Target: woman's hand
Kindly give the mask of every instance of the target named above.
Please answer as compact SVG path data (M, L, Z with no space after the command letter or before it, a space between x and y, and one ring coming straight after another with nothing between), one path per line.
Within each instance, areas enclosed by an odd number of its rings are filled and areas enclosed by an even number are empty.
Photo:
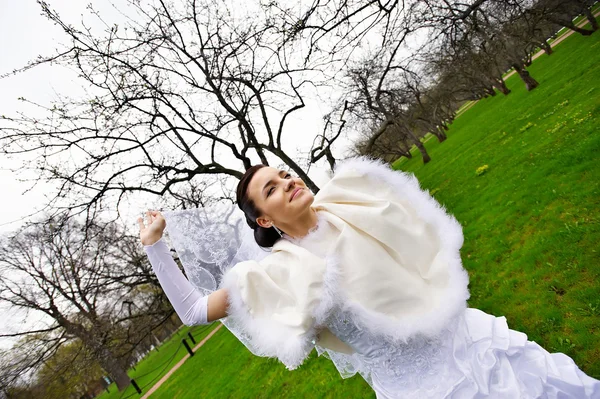
M146 216L148 225L145 227L143 218L138 218L138 222L140 230L140 238L143 245L151 245L157 242L162 236L164 230L166 226L166 221L161 213L157 211L147 211Z

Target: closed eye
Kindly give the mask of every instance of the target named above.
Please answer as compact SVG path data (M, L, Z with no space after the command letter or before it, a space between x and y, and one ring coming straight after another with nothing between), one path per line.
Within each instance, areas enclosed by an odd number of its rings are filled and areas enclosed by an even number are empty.
M268 198L274 190L276 188L273 186L268 189L266 196ZM284 178L288 179L292 177L293 176L289 173L286 173L284 177Z

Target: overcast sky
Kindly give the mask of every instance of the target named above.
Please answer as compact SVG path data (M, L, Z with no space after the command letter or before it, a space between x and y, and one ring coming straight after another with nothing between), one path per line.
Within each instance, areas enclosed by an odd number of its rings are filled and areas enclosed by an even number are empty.
M40 54L49 54L57 47L60 36L60 30L40 15L40 8L35 0L0 0L0 76L22 66ZM0 79L0 115L13 115L18 111L23 110L23 103L16 99L22 97L42 103L48 103L54 97L56 92L67 93L77 91L70 72L60 67L44 67L33 69L15 76ZM49 190L49 186L41 186L26 194L22 193L32 185L18 182L17 178L31 178L35 176L17 175L7 170L18 166L19 162L0 158L0 185L2 189L2 195L0 211L0 232L10 231L18 227L22 218L39 210ZM64 14L74 17L82 13L85 2L59 0L51 2Z
M58 29L40 15L39 6L35 0L0 0L0 75L22 66L39 54L46 54L57 46ZM12 115L22 109L22 103L16 99L22 97L46 102L51 99L58 88L62 90L68 89L69 75L65 70L62 74L57 73L58 68L45 67L0 80L0 115ZM18 162L0 158L0 187L2 187L2 195L0 201L0 233L14 230L20 225L23 218L39 210L50 187L40 186L23 195L31 184L17 182L17 178L31 178L32 176L18 176L9 170L16 166ZM26 325L21 322L34 323L39 317L31 314L29 322L24 320L25 313L8 312L7 308L0 308L0 331L5 332L19 330ZM0 340L0 348L10 345L10 340ZM64 6L67 2L60 1L58 5ZM80 3L71 1L72 4Z

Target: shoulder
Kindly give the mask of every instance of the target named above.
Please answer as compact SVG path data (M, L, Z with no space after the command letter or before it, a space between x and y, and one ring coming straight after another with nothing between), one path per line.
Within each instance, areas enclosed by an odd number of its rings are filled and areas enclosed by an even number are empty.
M383 198L409 192L420 192L420 186L415 176L409 173L394 170L387 164L379 160L363 157L357 157L342 161L336 167L330 179L321 189L314 199L316 203L335 201L349 201L357 195L367 195L371 197Z
M297 266L300 267L308 262L315 262L319 259L306 249L286 239L280 239L273 246L269 255L260 260L249 260L236 263L229 271L233 271L238 274L247 274L255 271L268 272L268 273L275 272L280 269L289 269Z
M365 178L377 182L382 182L393 183L394 185L403 184L419 184L414 175L406 172L393 170L389 164L377 159L365 157L354 157L340 162L336 167L332 179L349 178Z

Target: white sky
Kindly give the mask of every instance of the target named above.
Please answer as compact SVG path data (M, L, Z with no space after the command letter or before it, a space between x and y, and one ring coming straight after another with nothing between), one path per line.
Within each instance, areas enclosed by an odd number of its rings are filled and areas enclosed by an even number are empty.
M0 75L22 66L40 54L51 54L58 45L59 29L40 15L40 8L35 0L0 0ZM68 93L76 90L71 73L59 67L50 67L46 66L0 80L0 115L14 115L15 111L23 110L23 103L16 98L22 97L42 103L47 103L54 97L55 92ZM34 176L17 175L7 170L18 166L19 162L14 160L0 159L0 186L3 194L0 200L0 233L17 229L22 218L40 209L50 188L41 186L27 193L23 194L32 184L20 183L17 179L30 178ZM64 10L66 15L74 17L82 12L85 2L59 0L53 1L58 9Z
M0 0L0 75L21 67L40 54L48 55L53 54L65 38L60 28L54 25L41 15L40 7L35 0ZM17 98L22 97L40 104L49 104L57 95L76 95L81 87L73 72L62 67L42 66L0 80L0 115L13 115L17 112L27 112L27 107ZM48 184L40 184L28 191L32 184L18 181L35 177L22 173L14 173L9 170L20 166L19 159L0 159L0 185L2 192L0 199L0 234L16 230L27 217L39 211L53 193L52 186ZM320 116L326 111L317 104L304 109L297 122L288 124L288 128L294 125L299 127L297 132L288 132L286 146L291 153L295 145L293 137L307 137L307 129L320 129L321 120ZM16 313L0 306L0 332L23 330L24 326L38 323L40 318L31 313L25 321L24 313ZM85 8L89 1L48 0L50 4L61 16L70 21L79 22L82 14L88 15ZM151 198L132 206L125 213L125 218L133 223L139 211L153 207ZM109 0L95 0L93 5L110 18L119 18L113 11ZM312 166L310 176L318 183L325 180L325 170ZM9 346L12 341L0 339L0 348Z
M0 74L4 74L23 65L41 53L47 53L57 46L55 36L59 31L40 15L39 6L34 0L0 0ZM0 233L8 232L19 227L21 219L39 210L44 202L49 187L40 186L24 195L24 192L32 185L16 180L27 176L18 176L8 170L15 167L18 162L0 158L0 185L2 192L0 199ZM60 74L51 68L45 67L8 78L0 79L0 115L11 115L22 108L18 96L45 102L51 99L57 86L68 87L69 79L67 72ZM5 307L0 307L0 332L14 332L39 320L39 316L32 315L34 320L25 321L25 312L10 311ZM0 341L0 347L8 347L12 341L5 339Z

